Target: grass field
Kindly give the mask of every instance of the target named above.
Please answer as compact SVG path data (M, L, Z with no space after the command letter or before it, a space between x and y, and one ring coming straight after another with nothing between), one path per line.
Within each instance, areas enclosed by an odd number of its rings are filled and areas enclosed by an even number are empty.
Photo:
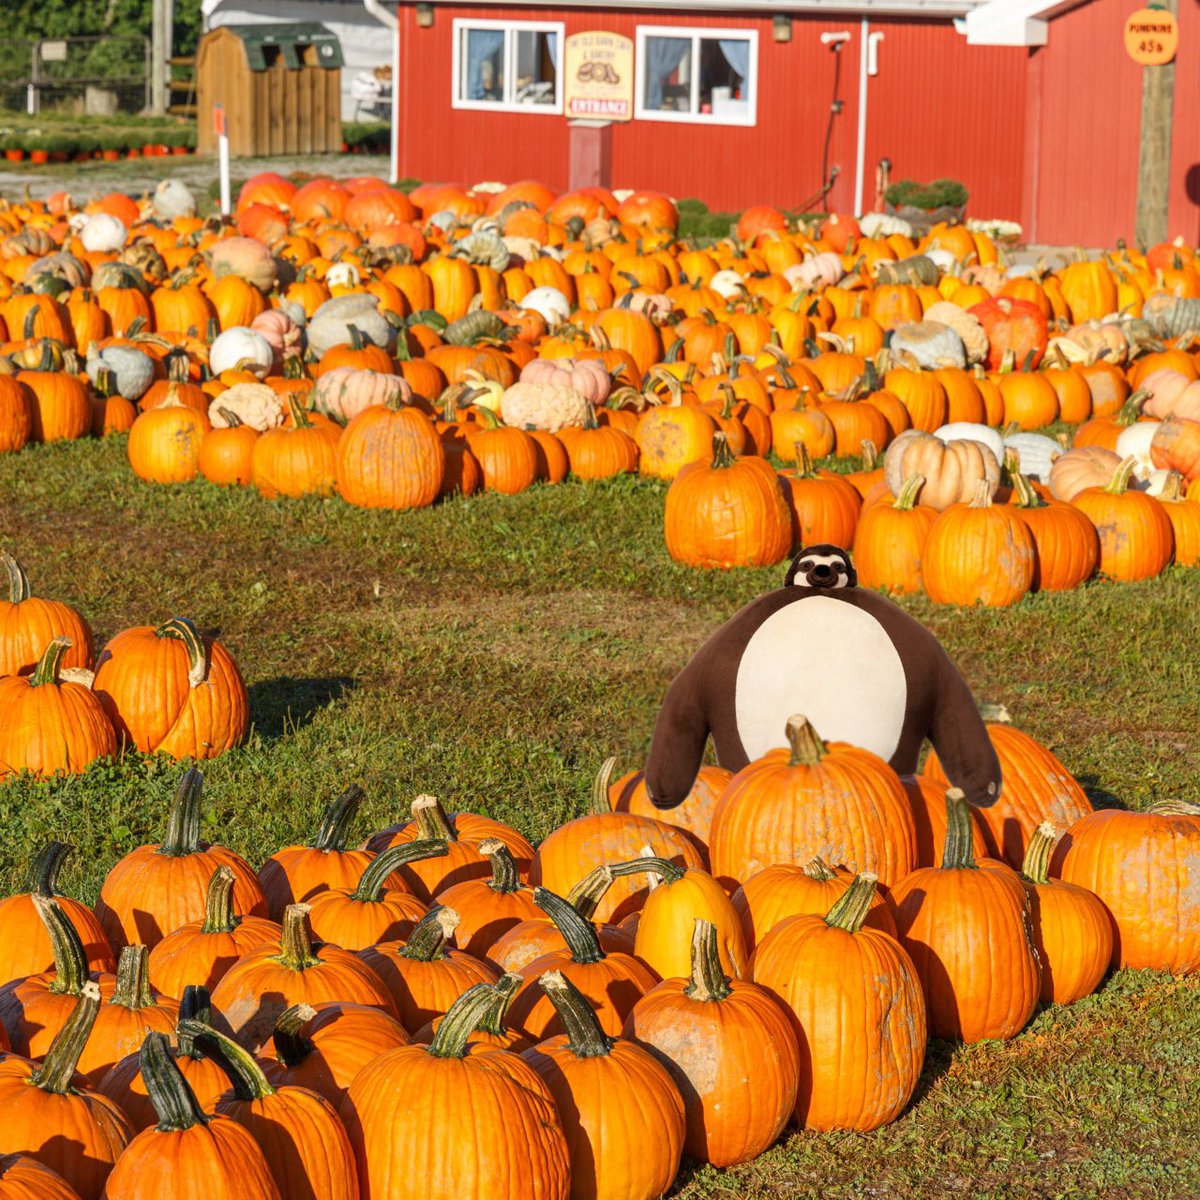
M368 790L363 832L400 818L419 790L513 822L535 839L584 808L593 771L609 752L627 769L645 755L659 699L671 677L711 629L745 601L778 583L782 570L701 574L674 566L661 544L665 488L636 480L539 488L517 497L483 496L412 514L370 513L330 501L267 503L249 491L223 492L203 484L156 489L132 479L121 440L37 448L0 459L0 541L25 563L35 589L81 607L102 641L122 628L184 614L221 633L250 684L254 730L247 746L208 767L205 835L259 860L278 846L307 836L325 800L353 779ZM1200 982L1125 971L1073 1009L1044 1011L1016 1041L955 1050L935 1044L917 1104L895 1125L870 1135L797 1135L742 1171L685 1170L676 1193L683 1198L922 1197L1194 1196L1200 1193ZM1049 744L1100 803L1142 806L1162 796L1192 796L1200 767L1200 666L1193 651L1200 573L1175 569L1159 581L1123 587L1096 584L1066 596L1032 596L1011 612L940 610L919 599L908 606L938 633L982 700L1005 703L1020 726ZM80 847L65 883L91 900L111 862L140 841L157 840L177 767L134 757L74 780L0 788L0 885L14 887L30 850L52 835Z

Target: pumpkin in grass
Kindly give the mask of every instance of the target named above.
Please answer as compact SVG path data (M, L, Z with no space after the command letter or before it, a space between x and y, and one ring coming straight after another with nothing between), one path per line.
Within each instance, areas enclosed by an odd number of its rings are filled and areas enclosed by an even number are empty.
M1099 540L1094 526L1079 509L1069 504L1046 503L1021 472L1009 472L1013 482L1014 510L1032 535L1035 548L1033 590L1062 591L1073 589L1092 577L1098 566L1100 551Z
M361 507L403 510L429 506L439 496L444 477L446 453L431 420L421 410L398 401L368 407L352 418L336 445L336 475L338 491L347 502Z
M283 1196L300 1200L358 1200L360 1195L353 1153L346 1131L330 1101L317 1093L301 1086L272 1083L255 1057L231 1039L199 1021L183 1021L179 1032L216 1060L228 1077L233 1089L216 1103L215 1113L230 1118L251 1134Z
M93 415L91 401L84 383L74 375L55 369L52 359L46 354L38 370L20 370L15 378L28 387L33 396L32 425L28 440L35 443L50 443L63 440L74 440L88 435L91 431Z
M117 736L100 700L88 686L59 678L63 659L72 642L62 635L51 639L31 674L0 677L0 778L26 771L40 777L81 773L96 759L114 754L117 748Z
M539 471L539 455L537 446L530 434L523 430L503 425L498 416L488 408L480 408L477 423L466 427L466 440L471 453L478 462L481 469L484 490L510 494L516 494L527 489L537 480Z
M175 791L162 843L139 846L112 866L102 885L95 911L114 950L139 941L152 948L168 933L193 920L205 918L209 884L214 871L224 864L236 876L231 901L237 915L266 916L265 900L252 868L244 859L227 848L200 841L200 807L203 777L194 766L185 773Z
M755 951L752 980L787 1005L802 1046L801 1067L793 1121L799 1128L872 1130L894 1120L908 1104L919 1080L926 1046L926 1015L918 972L911 958L892 936L864 924L876 892L876 876L862 872L825 914L790 916L768 933Z
M1176 472L1172 472L1158 497L1171 523L1174 536L1174 562L1179 565L1191 566L1200 565L1200 504L1185 493L1182 477Z
M109 972L115 971L116 961L97 919L89 908L81 902L58 892L59 873L74 847L58 841L48 841L30 862L22 890L0 901L0 986L54 969L54 952L48 931L38 913L34 898L54 899L63 915L73 925L83 947L88 971Z
M974 819L979 826L989 855L1004 861L1014 868L1021 866L1029 838L1040 823L1047 821L1066 828L1094 809L1085 792L1057 756L1023 731L1003 722L988 722L987 731L999 761L1002 781L1000 795L992 806L973 810ZM950 785L934 750L925 763L924 772L945 787Z
M129 1144L105 1184L104 1200L282 1200L281 1193L252 1134L227 1117L205 1114L172 1058L166 1037L151 1033L140 1050L141 1069L159 1122L137 1134Z
M1084 887L1049 877L1050 859L1062 831L1051 822L1044 822L1032 833L1021 869L1021 878L1030 900L1033 941L1041 967L1041 999L1043 1003L1070 1004L1094 991L1108 971L1113 952L1113 930L1110 916L1103 902Z
M1200 971L1200 889L1197 884L1200 855L1200 806L1182 800L1163 800L1140 812L1109 808L1091 813L1074 822L1054 850L1051 870L1058 878L1096 894L1109 912L1113 930L1112 968L1154 969L1180 975Z
M535 919L542 914L533 901L533 891L522 883L517 865L506 845L498 839L487 839L479 844L479 850L491 863L491 879L470 879L443 889L439 895L439 900L460 915L455 937L458 947L476 958L486 957L495 943L505 932L526 920Z
M606 479L621 474L637 472L640 454L636 440L630 433L610 425L600 425L594 411L580 428L566 428L560 431L559 439L566 449L571 473L582 479L589 480Z
M937 517L936 509L916 502L926 480L921 474L915 472L906 479L892 503L867 504L862 508L855 529L853 544L854 563L860 586L888 591L894 594L909 594L921 591L923 586L921 560L930 531Z
M300 1086L318 1093L336 1107L340 1105L357 1072L386 1051L410 1044L412 1038L396 1018L378 1009L364 1005L337 1001L326 1001L311 1005L303 1003L289 1007L275 1021L272 1040L261 1051L268 1077L273 1083Z
M634 435L639 451L639 473L649 477L673 480L685 465L707 458L711 453L713 439L717 426L711 415L697 407L679 404L669 404L649 408L639 419Z
M0 374L0 453L16 452L22 449L31 436L33 429L33 415L36 399L27 384L11 376Z
M288 398L292 425L269 430L261 435L255 444L251 460L251 483L267 500L283 496L294 498L305 495L330 496L337 490L337 471L339 432L337 425L315 422L295 394Z
M832 868L818 856L804 865L778 864L766 867L751 876L733 892L732 902L740 920L747 948L752 951L777 924L793 915L825 915L851 885L854 874L842 867ZM876 892L863 923L895 937L895 922L887 902L881 893Z
M836 431L828 415L819 408L777 409L771 412L769 419L771 430L770 451L786 463L796 461L799 447L803 446L813 459L820 459L833 453L836 438Z
M80 1200L78 1192L68 1184L60 1174L25 1154L14 1153L0 1156L0 1200Z
M201 440L197 464L199 472L209 482L222 486L238 485L247 486L252 480L254 448L260 435L258 430L246 424L229 408L219 407L219 412L225 423L224 427L211 429Z
M607 795L613 811L630 813L670 824L688 831L703 845L707 844L713 813L719 796L732 778L732 772L714 764L701 765L690 791L678 807L665 811L657 808L649 798L644 771L631 772L609 785Z
M59 1174L82 1200L100 1200L113 1167L133 1137L133 1128L116 1103L87 1086L73 1086L76 1065L86 1046L100 1007L100 990L95 983L84 984L67 1019L39 1064L13 1054L0 1060L0 1155L24 1153Z
M668 1190L679 1168L687 1127L683 1099L671 1074L652 1052L628 1039L605 1034L587 998L561 973L553 970L542 977L539 985L557 1012L563 1032L539 1043L521 1056L542 1077L561 1113L571 1114L565 1125L571 1165L571 1195L579 1200L654 1200ZM653 1138L645 1137L646 1130L654 1130Z
M259 946L278 940L281 931L277 923L262 916L239 916L233 912L232 897L236 878L227 865L216 867L209 883L204 918L187 922L161 940L150 953L149 968L156 985L168 995L180 996L186 986L193 983L211 990L226 970L245 954Z
M1014 869L989 858L976 862L972 846L973 832L969 807L961 790L951 788L946 794L947 834L941 867L921 867L901 881L892 891L900 940L913 959L926 999L929 1031L933 1036L970 1043L987 1038L1009 1039L1017 1034L1032 1016L1040 996L1040 971L1032 936L1029 900Z
M773 1144L785 1127L795 1105L801 1066L800 1050L786 1010L772 995L756 984L727 978L720 963L715 926L697 919L692 937L691 964L689 976L665 980L637 1002L623 1029L623 1035L649 1050L668 1069L685 1103L685 1152L692 1158L721 1168L752 1160Z
M972 606L979 603L992 607L1009 607L1025 596L1033 585L1036 549L1032 533L1010 507L993 505L991 484L981 481L971 504L958 503L943 512L931 527L922 556L922 573L925 590L933 602Z
M786 487L785 495L792 518L793 543L797 547L828 544L849 548L852 544L862 504L860 494L843 476L831 471L816 471L807 448L801 444L796 447L797 467L778 473Z
M1071 501L1094 525L1099 536L1100 552L1097 573L1111 580L1129 582L1158 576L1171 561L1174 548L1173 526L1162 505L1150 495L1130 488L1130 482L1137 460L1132 456L1120 464L1107 486L1086 488L1075 495Z
M274 1025L281 1013L294 1004L336 1000L369 1005L395 1016L396 1010L391 995L376 975L357 955L333 945L314 945L308 925L308 905L296 904L285 909L280 940L260 947L239 959L224 975L212 993L214 1024L251 1049L259 1049L272 1037Z
M141 413L134 422L130 431L127 449L130 465L135 475L149 482L162 483L188 482L198 474L202 442L212 428L207 416L172 396L161 404Z
M248 729L248 693L236 663L219 640L201 635L189 619L176 617L159 626L137 626L119 633L107 644L98 658L93 686L117 732L118 739L145 753L162 752L174 758L212 758L241 743Z
M915 832L909 807L896 773L875 754L840 742L824 743L804 716L793 716L786 724L786 748L772 750L737 773L717 805L709 846L713 872L721 880L744 881L765 867L779 863L802 865L816 856L856 871L871 870L890 886L910 872L916 858Z
M365 1065L353 1082L339 1110L354 1147L363 1195L397 1200L450 1200L461 1196L477 1200L501 1200L534 1195L540 1200L567 1200L571 1193L568 1145L554 1100L541 1079L518 1055L473 1040L474 1026L492 1006L493 986L479 983L458 997L428 1046L414 1045L391 1050ZM458 1114L454 1123L444 1120L447 1110Z

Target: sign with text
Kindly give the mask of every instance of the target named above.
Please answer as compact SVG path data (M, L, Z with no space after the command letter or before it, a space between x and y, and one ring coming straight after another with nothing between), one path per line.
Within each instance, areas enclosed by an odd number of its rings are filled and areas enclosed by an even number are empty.
M1163 65L1173 61L1177 52L1179 37L1178 21L1175 15L1166 9L1154 8L1143 8L1132 14L1126 21L1124 32L1124 42L1127 53L1139 65Z
M602 31L587 31L566 38L564 52L564 80L565 112L568 119L616 122L630 121L633 117L634 65L632 40L618 34Z

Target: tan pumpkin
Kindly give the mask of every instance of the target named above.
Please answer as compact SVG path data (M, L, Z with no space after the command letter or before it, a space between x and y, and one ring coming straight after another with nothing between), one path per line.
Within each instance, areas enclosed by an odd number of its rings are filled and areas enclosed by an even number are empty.
M919 503L942 512L955 503L970 502L978 493L980 483L987 481L993 496L1000 483L1000 465L991 449L981 443L968 439L960 439L947 443L930 434L910 429L897 437L888 448L884 461L885 480L892 495L898 496L906 480L914 474L920 474L925 480L919 496Z

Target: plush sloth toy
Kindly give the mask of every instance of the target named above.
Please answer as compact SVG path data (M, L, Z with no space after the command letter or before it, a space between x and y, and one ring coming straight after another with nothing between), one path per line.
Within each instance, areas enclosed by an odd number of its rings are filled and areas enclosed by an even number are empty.
M802 550L791 563L782 587L748 604L715 632L671 683L657 720L645 774L650 797L658 808L674 808L686 798L699 770L707 737L712 736L719 765L735 772L783 743L786 724L791 715L804 714L822 739L847 742L876 753L902 775L916 772L922 740L930 739L949 779L976 806L991 806L1000 794L1000 765L969 688L933 634L896 605L875 592L860 590L848 553L834 545L819 545Z

